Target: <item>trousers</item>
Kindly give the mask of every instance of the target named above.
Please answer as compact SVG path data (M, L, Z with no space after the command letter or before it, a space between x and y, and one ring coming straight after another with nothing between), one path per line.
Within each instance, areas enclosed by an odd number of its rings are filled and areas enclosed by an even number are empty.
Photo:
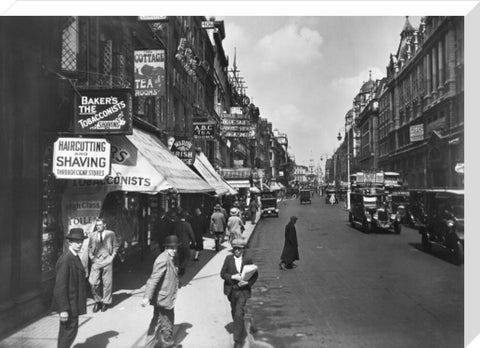
M233 337L235 342L242 342L246 337L246 331L244 319L245 315L245 306L247 301L250 295L245 291L233 289L228 298L230 302L231 307L231 311L233 322Z
M174 322L174 309L168 309L158 306L154 306L153 316L148 329L145 344L145 348L154 348L158 342L162 342L162 347L168 347L174 344L173 336Z
M89 280L92 290L92 294L95 302L101 302L105 304L111 304L112 302L113 263L106 264L101 262L93 262L90 273ZM103 284L103 296L100 295L102 291L102 286Z
M79 317L73 317L69 316L68 320L65 322L60 322L58 338L57 344L57 348L70 348L74 341L77 335L78 331Z

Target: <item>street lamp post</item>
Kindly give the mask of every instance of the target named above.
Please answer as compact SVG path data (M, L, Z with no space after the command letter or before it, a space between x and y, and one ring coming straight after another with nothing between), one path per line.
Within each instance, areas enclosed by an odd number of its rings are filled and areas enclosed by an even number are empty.
M347 129L347 125L351 125L351 117L345 117L345 130L346 136L345 140L347 141L347 206L347 210L350 210L351 205L350 204L351 182L350 184L350 141L349 137L350 129ZM340 141L342 137L341 136L340 131L337 137L337 139Z

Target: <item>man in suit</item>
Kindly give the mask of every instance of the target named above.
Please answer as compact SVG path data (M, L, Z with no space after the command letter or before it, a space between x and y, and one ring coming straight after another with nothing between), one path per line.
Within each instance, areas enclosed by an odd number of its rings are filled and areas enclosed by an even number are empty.
M192 227L190 223L186 221L187 216L187 212L183 211L180 216L180 220L174 224L174 233L178 238L178 248L179 274L181 277L185 272L186 266L190 258L190 244L195 244L195 240L194 233Z
M82 263L78 255L83 241L86 237L82 228L72 228L66 238L68 241L68 248L59 258L56 264L56 277L53 294L52 309L60 314L60 323L57 348L69 348L76 338L78 331L79 315L86 314L86 274Z
M178 237L175 235L170 235L165 238L164 246L165 250L156 258L151 275L146 284L143 300L141 305L144 307L149 304L155 307L152 319L147 332L145 348L154 348L160 339L163 347L170 347L174 346L173 334L174 322L174 307L179 284L178 279L178 271L175 265L175 257L177 252L178 242Z
M89 244L89 257L92 263L89 279L95 303L92 311L97 313L100 308L103 313L111 305L112 299L113 262L119 247L117 239L114 232L106 229L106 223L102 218L97 218L95 225L95 231L90 235ZM102 288L103 284L103 296L100 295Z
M233 320L233 326L234 348L239 348L243 346L246 336L246 331L244 323L245 307L247 301L251 296L251 288L259 276L257 271L246 281L241 280L241 275L244 265L253 264L251 259L243 257L246 244L243 239L235 239L231 242L233 249L233 255L228 255L225 260L221 270L221 278L224 279L224 293L230 301L231 307L231 312Z

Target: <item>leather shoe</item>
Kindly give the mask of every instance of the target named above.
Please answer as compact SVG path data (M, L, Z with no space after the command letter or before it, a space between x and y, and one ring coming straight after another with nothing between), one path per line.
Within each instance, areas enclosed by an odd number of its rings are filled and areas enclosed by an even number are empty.
M102 303L100 302L96 302L94 305L92 310L94 314L95 313L98 312L101 308L102 307Z
M107 304L103 304L101 310L103 312L105 312L107 309L109 305Z

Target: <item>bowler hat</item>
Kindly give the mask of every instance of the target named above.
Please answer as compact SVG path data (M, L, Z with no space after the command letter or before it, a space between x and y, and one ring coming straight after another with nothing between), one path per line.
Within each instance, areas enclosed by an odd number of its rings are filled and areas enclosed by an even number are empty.
M67 236L65 238L69 240L82 240L88 237L86 235L85 237L84 230L81 228L72 228L69 232Z
M165 238L164 243L164 247L177 247L178 245L178 237L175 235L169 235Z
M240 238L235 238L237 239L233 239L233 241L231 243L232 247L235 248L245 248L246 246L246 241L244 239Z

